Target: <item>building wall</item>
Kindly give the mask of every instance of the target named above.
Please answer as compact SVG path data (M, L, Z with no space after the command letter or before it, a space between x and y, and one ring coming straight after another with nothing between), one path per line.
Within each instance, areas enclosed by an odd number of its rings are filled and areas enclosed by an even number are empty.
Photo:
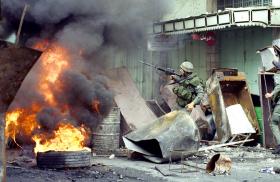
M261 57L255 51L259 49L271 45L272 39L272 29L266 28L267 29L259 28L246 28L242 29L238 29L234 30L222 31L219 34L219 45L220 65L221 67L236 68L241 71L246 73L248 83L252 94L259 94L257 75L258 71L261 66Z
M170 67L174 69L179 69L179 66L183 61L187 60L193 63L195 72L197 72L201 78L205 79L209 76L207 75L206 52L206 47L205 43L201 41L197 41L185 40L180 43L184 45L182 47L178 47L176 50L170 51L167 53L168 57L167 67Z
M272 5L275 6L280 6L280 1L278 0L272 0Z
M202 14L206 14L204 13L207 12L207 1L213 1L211 0L171 0L170 3L169 13L166 14L163 18L163 20L169 20L174 19L185 18L190 16L194 16ZM209 4L210 6L210 3Z
M206 51L207 51L205 43L201 41L181 40L178 44L173 50L165 51L147 51L145 48L132 51L120 51L112 57L110 63L108 63L108 68L120 67L124 66L127 67L138 89L142 95L144 99L148 100L155 99L160 100L160 87L166 83L167 77L165 74L141 63L137 61L142 61L166 68L167 67L177 70L179 69L179 66L183 61L188 60L194 64L195 70L201 78L206 79L208 78L207 57Z
M125 67L127 68L139 91L146 100L149 100L157 97L159 90L160 76L153 68L146 66L138 61L142 61L150 63L157 65L160 63L160 54L156 52L148 52L144 47L143 49L127 50L119 50L115 52L114 53L110 60L106 63L108 69L109 68Z
M212 68L221 67L234 67L246 73L251 92L258 95L257 75L258 69L261 63L260 55L256 54L256 50L271 44L272 40L272 30L267 28L243 28L245 29L240 29L220 31L216 31L217 38L217 42L215 46L208 46L202 41L194 41L187 39L182 39L173 50L161 52L157 51L150 51L146 50L146 47L132 51L119 51L112 59L113 62L111 66L114 67L126 66L127 67L141 94L146 100L153 99L159 99L160 86L164 83L166 78L163 73L157 71L138 62L139 60L154 64L159 66L172 68L177 70L182 62L187 59L193 63L196 71L202 79L207 80L210 75ZM197 15L204 13L206 8L209 12L217 6L215 4L210 6L212 0L207 0L207 4L204 0L200 0L196 1L183 1L188 4L181 11L186 11L183 16ZM190 10L193 4L199 9ZM182 1L177 0L177 9Z

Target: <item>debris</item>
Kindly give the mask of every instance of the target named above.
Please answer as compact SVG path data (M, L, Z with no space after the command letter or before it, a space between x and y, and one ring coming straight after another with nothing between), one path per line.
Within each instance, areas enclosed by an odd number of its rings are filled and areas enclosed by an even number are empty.
M116 152L114 153L116 157L128 157L130 155L131 151L128 151L130 150L123 148L119 148L121 149L117 149L113 152Z
M184 161L182 163L187 166L197 169L202 170L204 171L205 169L205 165L202 165L194 164L189 161L188 162Z
M190 115L193 119L197 125L197 126L199 130L201 139L206 140L211 140L214 138L216 130L214 122L212 115L206 116L205 115L205 114L199 105L195 106Z
M261 58L262 62L262 65L266 71L271 71L275 69L274 64L273 66L273 61L279 61L279 58L277 54L275 48L277 47L265 47L265 48L258 50L259 51L256 53L260 53Z
M263 168L259 171L262 173L264 173L275 174L275 172L273 168L274 167L266 167L264 168Z
M236 104L240 104L246 115L246 116L255 130L259 131L258 124L253 104L246 79L245 73L239 71L237 76L228 76L225 71L221 70L216 70L213 74L207 81L207 93L209 97L209 101L215 121L217 132L218 140L224 143L230 139L233 133L231 133L232 129L229 122L228 113L226 110L226 106L231 106ZM237 117L240 115L232 115ZM236 119L233 121L237 121Z
M160 166L155 166L155 169L160 172L163 176L171 176L172 174L172 173Z
M234 104L236 105L232 105L226 108L226 112L228 119L228 120L230 127L230 131L232 135L236 135L246 133L256 133L255 129L253 127L248 119L244 110L240 104Z
M166 85L160 88L160 90L161 96L163 99L167 104L170 108L172 110L174 110L175 109L177 105L176 101L177 97L173 92L172 90L174 87L174 85Z
M16 158L14 159L16 160L11 161L7 161L7 163L13 165L13 166L26 167L32 167L36 166L36 162L35 159L30 158L26 156L20 156Z
M273 134L271 130L270 123L270 119L272 111L271 104L270 100L269 100L265 98L265 94L268 93L272 92L274 87L274 73L266 72L262 73L261 71L258 75L259 88L259 92L261 104L261 110L262 116L260 119L260 125L262 126L263 130L262 136L263 146L266 148L274 148L276 145Z
M280 168L278 167L267 167L263 168L259 171L262 173L276 174L280 174Z
M121 173L119 176L120 179L123 179L123 175Z
M5 181L6 165L5 145L7 140L5 138L4 133L5 125L4 118L5 118L4 114L13 100L25 77L36 61L40 56L42 52L31 49L23 47L16 48L15 46L4 41L0 39L0 66L1 64L0 71L0 92L1 90L0 99L0 181Z
M69 168L88 167L92 165L91 160L91 151L86 150L83 150L79 151L52 151L42 152L38 152L36 157L37 165L40 168L61 169L66 168Z
M161 117L149 125L133 132L123 137L124 142L127 148L142 154L145 158L153 162L160 163L169 161L170 157L174 160L180 159L182 155L186 155L197 152L199 145L199 132L197 127L195 123L192 119L187 112L182 110L183 111L174 111L167 114Z
M232 146L238 144L240 144L252 141L255 139L248 139L246 140L240 141L227 143L223 144L214 145L206 147L201 148L197 151L201 152L199 151L205 151L214 149L227 146Z
M208 173L219 174L230 174L231 172L232 162L230 158L224 155L219 154L215 154L210 160L207 164L206 168L206 172Z
M149 108L139 92L129 72L126 68L122 67L123 68L116 68L108 70L104 73L109 79L107 80L109 87L114 93L114 99L122 114L124 121L122 129L122 133L127 133L139 128L144 127L150 124L157 118L153 112Z
M115 157L115 155L113 154L109 156L109 159L114 159Z
M146 103L148 106L153 112L157 117L160 117L164 115L165 113L166 115L166 113L156 100L147 100Z

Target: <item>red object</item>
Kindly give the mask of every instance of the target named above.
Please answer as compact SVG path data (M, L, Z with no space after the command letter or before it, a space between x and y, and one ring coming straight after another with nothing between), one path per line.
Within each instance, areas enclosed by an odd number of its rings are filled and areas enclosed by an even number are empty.
M199 35L200 34L194 33L190 36L192 36L192 40L201 40L201 36Z
M216 41L216 37L214 32L207 32L205 36L206 38L206 40L205 40L208 46L212 46L215 45Z

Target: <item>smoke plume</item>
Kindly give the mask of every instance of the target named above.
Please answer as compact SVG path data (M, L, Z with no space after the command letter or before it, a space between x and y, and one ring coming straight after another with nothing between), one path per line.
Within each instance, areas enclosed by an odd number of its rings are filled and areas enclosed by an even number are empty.
M5 38L17 30L21 14L25 4L29 6L23 26L20 44L28 46L32 46L38 42L44 40L57 43L66 48L71 56L69 60L70 68L61 72L56 82L51 84L52 91L55 100L57 104L55 106L47 104L40 93L36 92L39 81L43 77L42 70L45 69L41 61L38 62L27 77L17 95L11 109L18 107L29 107L32 102L39 103L44 107L37 114L37 120L41 126L40 130L49 131L54 130L60 120L66 120L75 125L79 125L84 124L90 128L94 128L109 112L113 105L113 95L106 84L106 78L97 74L97 69L104 68L106 64L112 62L112 58L118 50L126 50L137 49L146 45L147 31L151 26L153 22L159 19L163 12L167 10L169 0L46 0L2 0L4 21L0 28L0 37Z

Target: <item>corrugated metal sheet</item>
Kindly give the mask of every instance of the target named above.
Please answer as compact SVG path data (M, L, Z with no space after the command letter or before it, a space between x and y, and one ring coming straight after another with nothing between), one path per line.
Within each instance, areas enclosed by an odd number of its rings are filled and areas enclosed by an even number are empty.
M160 91L160 86L165 82L166 76L162 73L142 64L138 62L139 60L147 62L156 65L164 67L169 67L177 70L182 62L187 59L193 63L195 67L195 71L204 79L208 77L207 73L206 58L206 46L204 42L200 41L194 41L180 40L177 47L173 50L163 52L149 51L144 49L139 49L132 51L125 51L123 52L119 51L114 57L112 61L109 66L110 68L126 66L143 97L147 100L154 99L159 99Z
M247 28L239 30L239 29L228 31L222 31L219 38L220 46L219 50L220 50L220 67L238 68L240 72L241 71L246 73L248 82L250 89L251 93L255 94L259 94L257 75L259 68L261 65L261 58L256 52L258 49L266 46L271 45L272 39L272 29L251 28Z

